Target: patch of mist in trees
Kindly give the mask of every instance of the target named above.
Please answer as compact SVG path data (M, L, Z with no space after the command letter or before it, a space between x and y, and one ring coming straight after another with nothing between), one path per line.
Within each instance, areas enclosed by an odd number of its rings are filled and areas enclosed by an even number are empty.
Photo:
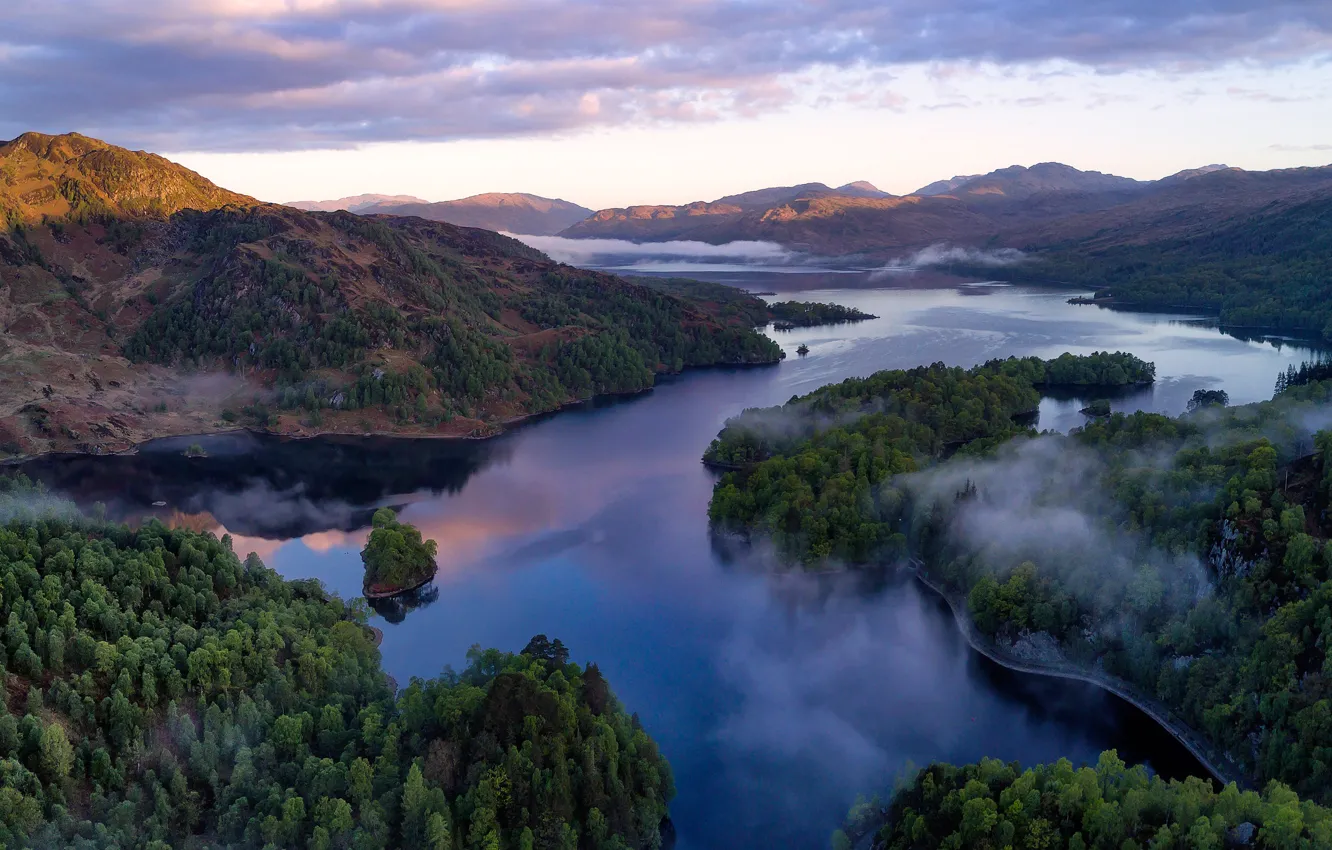
M83 515L74 503L64 498L43 490L36 490L5 492L0 489L0 527L13 522L33 522L43 520L53 520L74 521L80 519ZM100 515L105 515L105 506L97 506L94 512Z
M1203 407L1187 415L1186 421L1202 430L1204 439L1209 449L1219 450L1262 437L1267 439L1283 454L1298 457L1313 451L1313 436L1318 432L1332 426L1332 405L1297 403L1281 409L1248 405L1230 407L1216 406Z
M1214 587L1201 561L1192 554L1167 553L1154 547L1143 533L1106 518L1123 516L1103 482L1108 467L1096 454L1067 437L1049 435L1005 444L992 459L958 459L904 478L903 483L917 507L915 519L918 525L937 512L951 518L945 531L952 553L981 560L1000 582L1027 560L1038 564L1042 571L1058 573L1061 588L1102 611L1119 610L1123 620L1102 623L1102 627L1114 630L1130 626L1134 614L1163 604L1180 610L1212 594ZM1165 452L1136 458L1134 465L1158 469L1163 476L1169 470L1171 453Z

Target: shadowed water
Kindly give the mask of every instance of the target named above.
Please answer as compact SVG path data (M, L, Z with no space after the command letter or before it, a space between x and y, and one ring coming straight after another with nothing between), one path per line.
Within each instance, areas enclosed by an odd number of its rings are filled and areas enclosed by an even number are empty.
M852 288L827 289L831 279L781 275L740 281L754 289L804 288L797 297L851 305L882 317L865 323L773 333L791 357L774 368L694 371L633 399L572 409L488 442L321 439L296 443L245 435L160 441L133 457L48 458L24 469L85 504L103 500L117 517L155 511L178 522L231 533L238 553L254 551L287 576L318 578L347 597L359 594L360 558L372 510L390 504L439 543L440 577L423 596L382 609L384 666L400 682L461 664L471 643L517 650L536 632L561 637L579 661L595 660L670 758L680 792L672 808L681 847L822 846L857 792L883 791L911 765L992 757L1029 763L1065 756L1083 762L1111 746L1172 776L1199 770L1185 752L1140 713L1086 685L1007 673L974 654L958 636L945 607L907 580L890 576L774 576L763 567L761 554L729 559L708 535L706 509L714 478L698 460L727 417L749 406L770 405L848 376L936 361L965 366L998 356L1126 349L1158 364L1158 385L1111 401L1116 408L1180 412L1195 388L1224 388L1237 403L1269 397L1278 370L1313 355L1303 348L1237 340L1184 318L1117 313L1065 304L1068 293L988 286L885 290L862 274ZM1063 430L1081 423L1082 398L1044 401L1039 425ZM187 460L180 453L190 442L202 442L211 457Z

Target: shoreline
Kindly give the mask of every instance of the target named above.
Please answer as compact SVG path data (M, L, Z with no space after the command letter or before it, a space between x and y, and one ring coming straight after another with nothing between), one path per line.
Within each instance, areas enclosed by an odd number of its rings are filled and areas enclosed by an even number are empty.
M1147 715L1183 746L1217 782L1223 786L1234 783L1243 791L1252 788L1246 777L1222 755L1214 752L1195 730L1167 714L1168 709L1153 704L1130 690L1127 684L1116 679L1077 669L1063 669L1046 664L1015 659L1000 650L977 631L970 617L957 599L925 575L919 564L913 561L915 568L911 572L918 581L948 605L960 634L972 649L997 664L1015 672L1080 681L1096 686L1122 699ZM1218 768L1218 762L1226 765Z
M136 456L142 448L158 441L204 439L230 434L243 433L295 441L331 437L424 440L489 441L504 436L521 427L572 409L602 401L631 398L652 392L662 380L670 380L688 372L709 369L760 368L780 365L782 358L770 361L739 363L720 363L685 367L678 372L670 371L656 373L653 385L632 391L599 393L586 398L567 402L549 410L522 414L491 424L490 429L474 428L471 433L405 432L396 430L346 431L332 429L309 432L283 432L260 426L242 425L224 425L205 431L186 431L178 433L165 433L137 441L120 451L50 450L32 454L14 455L0 459L0 468L15 467L44 458L64 456Z
M437 566L429 575L412 585L387 591L372 591L363 585L363 597L369 600L389 599L409 593L422 587L434 580L438 571Z

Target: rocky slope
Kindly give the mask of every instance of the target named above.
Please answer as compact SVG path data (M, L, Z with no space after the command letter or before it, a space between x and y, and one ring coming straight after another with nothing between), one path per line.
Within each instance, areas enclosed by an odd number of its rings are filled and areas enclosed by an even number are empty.
M185 209L213 209L230 205L254 205L255 199L219 188L206 178L153 154L126 150L77 134L57 136L29 133L0 145L0 220L7 226L50 219L81 221L105 217L160 218Z
M560 265L519 242L485 231L411 218L312 212L265 204L231 193L160 157L132 153L81 137L25 137L1 147L0 172L14 176L0 190L12 223L0 236L0 457L58 450L116 451L153 436L202 432L246 425L299 434L385 432L460 436L493 434L506 422L600 393L637 391L652 385L655 373L708 364L772 362L781 351L743 322L690 300L655 292L619 278Z

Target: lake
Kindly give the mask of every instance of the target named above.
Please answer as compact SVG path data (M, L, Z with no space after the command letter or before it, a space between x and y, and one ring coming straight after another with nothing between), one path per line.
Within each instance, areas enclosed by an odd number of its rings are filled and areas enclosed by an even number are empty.
M564 640L578 662L597 661L624 704L637 714L672 762L679 793L671 809L681 848L752 846L823 847L857 792L884 792L912 767L938 760L1092 761L1107 747L1173 777L1200 770L1185 751L1139 712L1088 685L1009 673L977 655L961 640L944 605L902 576L774 576L758 556L731 557L708 537L706 509L714 478L699 458L726 418L749 406L772 405L844 377L938 361L967 366L995 357L1126 350L1157 363L1158 384L1112 400L1113 407L1179 413L1197 388L1224 388L1236 404L1270 397L1277 372L1314 354L1290 341L1241 341L1188 317L1115 312L1064 303L1071 293L1009 286L943 284L914 289L908 276L772 274L740 271L697 276L856 307L881 317L864 323L772 333L789 357L774 367L702 370L665 380L648 394L575 408L531 423L489 442L331 438L296 442L239 434L157 441L131 457L45 457L23 469L85 505L102 500L113 516L133 518L151 511L196 528L231 534L238 554L254 551L287 577L314 577L348 598L360 594L362 548L373 509L390 504L439 544L440 574L429 594L378 614L385 668L400 682L459 666L474 643L517 651L537 632ZM1082 422L1083 398L1043 401L1039 427L1064 430ZM202 443L211 456L187 461L180 453L191 442Z

